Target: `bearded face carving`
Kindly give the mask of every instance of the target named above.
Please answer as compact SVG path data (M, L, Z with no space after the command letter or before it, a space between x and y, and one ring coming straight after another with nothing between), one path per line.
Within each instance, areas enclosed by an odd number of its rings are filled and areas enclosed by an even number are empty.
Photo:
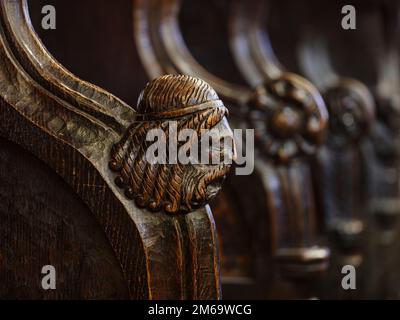
M172 161L168 155L166 163L154 163L148 159L147 149L155 142L146 139L150 130L161 129L164 134L167 150L171 132L169 128L173 121L178 132L185 129L191 129L195 136L194 143L200 143L201 137L205 130L212 130L217 133L219 140L230 139L233 143L233 135L226 120L227 110L214 90L206 83L199 79L184 75L166 75L158 78L148 83L139 98L137 108L138 115L119 142L112 147L109 168L117 174L115 181L129 199L133 199L138 206L153 211L163 210L168 213L175 213L188 212L209 202L217 193L221 187L222 182L230 167L229 161L215 164L188 163L184 164ZM218 156L224 154L234 154L233 150L225 150L222 142L217 149L211 151ZM177 150L182 146L183 142L178 142Z

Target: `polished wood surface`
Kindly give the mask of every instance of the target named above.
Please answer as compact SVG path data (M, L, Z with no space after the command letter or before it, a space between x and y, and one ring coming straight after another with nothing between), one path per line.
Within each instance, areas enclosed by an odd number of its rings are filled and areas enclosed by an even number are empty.
M68 194L80 199L76 209L66 206L53 208L55 199L51 198L42 203L50 210L39 213L43 215L55 216L53 226L40 219L19 230L16 236L23 242L24 237L29 237L26 250L16 248L17 259L29 259L25 255L32 246L38 246L37 252L50 252L52 258L43 262L61 264L60 260L69 258L61 250L56 256L49 247L52 243L43 241L37 230L48 230L49 234L58 235L53 228L59 223L56 217L71 209L71 215L79 209L86 218L71 222L70 228L60 228L59 232L65 233L65 241L61 238L61 245L68 245L68 241L80 242L83 249L90 250L91 236L103 239L103 249L99 248L98 257L94 255L92 263L105 259L110 260L108 269L101 270L108 274L115 274L117 285L125 287L124 291L99 286L101 273L91 275L93 280L84 280L88 287L80 291L73 290L77 284L74 280L64 284L65 288L60 295L47 295L48 298L66 297L83 298L101 297L114 298L129 297L135 299L220 299L219 268L219 258L214 221L210 210L206 204L216 194L227 168L205 167L206 180L196 180L204 186L198 191L206 193L205 188L213 184L212 193L195 199L189 191L191 187L185 180L176 196L188 194L185 213L169 198L171 207L161 206L150 211L132 201L117 187L114 172L117 166L113 146L126 137L132 146L141 147L144 140L137 140L124 134L129 131L147 129L148 121L139 119L141 114L108 92L76 77L55 60L46 49L32 28L26 1L1 1L2 26L0 51L1 102L1 136L19 146L44 163L31 168L37 176L44 170L49 178L56 174L69 185ZM11 230L13 223L23 224L26 216L41 210L36 204L44 200L43 196L27 193L17 212L1 211L5 216L4 230ZM172 83L205 86L202 80L184 76L172 76L155 79L161 96ZM225 119L224 106L210 105L207 114L213 121L207 122L211 127ZM187 108L196 113L196 107L184 102L185 95L177 91L174 100L181 95L183 104L176 106L178 115L185 116ZM23 297L22 293L17 293L18 284L8 280L4 298ZM73 230L86 223L90 216L94 235L76 234ZM35 287L39 284L30 280L26 285L32 299L43 297ZM17 152L12 148L9 153L6 142L1 155L6 158ZM18 179L15 172L6 175L4 162L2 179ZM147 103L146 90L150 88L150 83L144 90L138 108ZM69 279L63 272L72 272L72 269L59 268L60 279ZM6 247L17 245L5 234L3 239ZM60 181L60 187L54 187L51 192L62 193L66 187ZM130 176L135 174L136 167L127 167ZM133 189L134 197L138 199L144 195ZM161 110L150 110L149 114L162 115ZM218 98L210 86L207 93ZM23 187L23 182L29 177L23 177L17 186ZM41 262L26 262L30 268ZM18 276L8 271L7 279ZM186 165L185 170L200 170ZM6 199L12 200L14 193L9 193ZM193 123L194 129L200 129L200 124ZM85 263L78 260L71 267ZM169 215L164 211L172 211L177 215ZM152 170L158 169L155 165L148 167ZM161 175L158 180L167 179ZM110 158L113 166L109 167Z
M356 9L356 31L341 28L342 10L347 1L291 0L87 0L82 1L42 0L29 1L5 0L1 2L0 66L1 90L0 163L1 196L0 213L4 219L0 241L5 249L0 254L1 297L57 299L70 298L210 299L295 298L344 299L399 298L398 254L399 244L399 94L400 74L399 45L400 7L396 0L356 0L351 3ZM149 145L144 138L148 131L155 128L166 130L168 121L174 118L180 127L200 130L204 125L224 127L227 115L233 129L254 129L254 173L240 177L229 166L207 167L144 164L144 151ZM40 266L54 263L59 274L58 291L40 291ZM46 4L54 5L57 11L57 29L48 31L41 27L41 8ZM357 273L357 290L343 290L341 283L345 264L354 266ZM217 195L226 174L228 178Z

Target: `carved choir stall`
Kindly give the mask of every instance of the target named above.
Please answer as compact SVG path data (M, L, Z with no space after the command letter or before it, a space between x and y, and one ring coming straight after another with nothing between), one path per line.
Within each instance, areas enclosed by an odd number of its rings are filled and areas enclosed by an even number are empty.
M400 116L400 6L397 0L354 0L351 7L356 9L356 28L343 26L344 1L294 0L87 0L73 2L60 0L0 0L0 250L0 299L343 299L400 298L399 219L400 209ZM214 131L219 145L206 150L207 159L228 157L229 162L179 162L180 146L200 146L203 132ZM57 289L44 291L42 267L53 266L57 275ZM44 5L56 8L56 28L44 29L42 23ZM349 266L357 273L357 290L344 290L342 280ZM154 146L154 131L161 135L156 142L169 152L155 152L151 160L148 153ZM178 138L177 132L193 132L186 142Z

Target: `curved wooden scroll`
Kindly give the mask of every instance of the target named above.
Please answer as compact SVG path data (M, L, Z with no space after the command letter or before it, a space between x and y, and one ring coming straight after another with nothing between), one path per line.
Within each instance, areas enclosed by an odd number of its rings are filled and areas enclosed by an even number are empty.
M352 221L350 217L357 217L361 204L365 202L361 195L354 195L350 201L343 200L363 185L362 174L352 171L350 176L354 176L354 183L343 185L339 188L335 187L339 183L335 177L342 176L347 169L354 168L353 164L359 163L360 157L360 150L352 151L353 146L366 137L374 119L374 105L372 97L365 85L353 79L341 78L331 68L328 56L320 51L311 51L311 44L307 45L307 56L303 49L303 69L306 76L316 84L323 94L330 114L330 127L328 141L328 147L321 153L322 161L323 177L320 181L324 187L322 198L324 199L327 222L336 226L342 240L353 239L356 235L348 235L345 230L362 230L358 228L350 228L354 224L360 224L360 218ZM275 76L285 71L273 52L265 26L265 16L267 1L255 0L249 2L239 1L234 8L232 18L232 49L235 55L238 65L250 83L255 83ZM309 37L316 46L319 44L315 35ZM350 208L338 208L343 203L350 203ZM241 45L246 40L248 50L242 50ZM336 190L341 190L342 194L334 196ZM250 71L247 67L251 62L254 67ZM257 72L252 72L254 68ZM340 164L344 162L344 167Z
M315 244L314 233L315 222L313 193L308 165L301 160L304 154L313 154L322 141L327 115L324 104L319 94L309 82L295 75L280 73L278 77L271 78L267 81L250 83L260 85L255 89L237 85L221 79L208 72L193 58L185 44L178 26L178 13L181 1L177 0L159 1L134 0L135 39L149 76L153 77L165 72L183 73L198 76L206 80L215 87L217 92L233 105L232 115L236 115L237 126L256 129L257 148L261 156L256 155L256 167L259 186L263 191L263 200L267 207L263 210L251 213L252 209L248 207L243 209L247 216L256 215L262 220L263 211L267 214L270 248L258 253L257 257L270 254L277 257L289 277L302 275L325 269L329 251L325 248L310 248ZM224 234L222 234L222 250L224 250ZM236 176L229 185L235 185ZM222 264L223 272L227 272ZM224 194L229 194L226 188Z
M230 27L230 41L231 49L237 65L249 84L249 85L261 87L262 83L274 81L287 77L290 79L298 77L288 73L276 57L274 53L266 30L263 26L267 4L265 1L254 0L250 1L238 1L233 2L231 14ZM303 151L303 154L316 155L318 147L322 141L312 140L307 139L307 133L304 139L295 139L296 144L290 149ZM314 207L316 199L312 190L308 196L303 195L303 199L299 200L297 205L304 206L311 217L309 221L315 220L314 211L321 211ZM293 177L293 181L303 181L304 184L311 180L311 174L308 161L303 161L303 167L296 170L303 175L301 179ZM315 256L320 256L322 263L319 270L321 271L327 268L328 251L322 248L316 250ZM313 120L316 124L318 119L328 119L322 114L311 116L312 113L308 113L310 127ZM304 236L312 238L316 231L308 228L306 223L303 227L306 230ZM281 260L293 262L289 255L283 259L277 255ZM296 250L281 249L277 252L291 252ZM294 158L299 155L293 151ZM303 147L302 141L308 141ZM296 190L292 189L292 194L296 194ZM314 252L310 251L310 256L314 256ZM315 96L319 95L315 88ZM295 234L296 230L289 229ZM313 190L313 185L308 187ZM292 267L289 267L294 274ZM291 168L289 172L295 170Z
M322 149L318 157L318 164L314 168L314 174L319 188L319 197L328 229L335 235L333 249L339 248L339 254L335 250L334 264L342 265L351 262L358 265L362 260L361 249L361 241L366 222L368 218L368 183L367 167L368 155L365 144L369 132L374 122L374 114L375 108L373 98L367 87L359 81L339 76L332 68L330 58L322 40L317 33L306 30L307 38L302 39L300 54L300 63L303 74L313 82L323 94L329 113L329 131L327 143ZM237 62L244 69L243 61L253 59L261 78L269 78L280 68L283 73L283 68L277 60L272 49L265 26L265 5L271 3L267 1L255 0L250 8L247 2L242 1L235 7L232 24L232 38L237 40L232 42L232 48L237 57ZM238 44L241 38L249 38L249 51L244 52L239 50ZM247 77L250 81L257 81L256 77L248 72Z
M0 102L1 136L21 146L43 161L68 183L87 206L103 230L120 265L128 286L130 298L136 299L220 299L219 262L214 222L210 209L204 204L219 189L219 184L213 189L210 197L196 198L195 209L190 207L187 214L179 214L179 207L171 211L175 214L170 215L156 207L152 212L130 200L114 182L115 174L109 167L109 161L113 159L119 141L130 142L130 150L141 147L142 140L131 140L130 132L137 132L138 128L147 128L148 122L141 120L134 110L107 92L74 76L59 64L46 50L35 33L30 22L26 0L6 0L1 2L0 59ZM187 77L171 77L156 80L161 89L157 92L162 97L167 85L187 83L194 86L199 85L204 87L204 81ZM225 114L221 105L210 104L208 115L218 114L214 123L222 120ZM187 107L195 113L199 110L184 103L177 114L188 114ZM209 177L205 186L222 177L225 172L215 171L219 173ZM128 167L128 174L135 175L135 169ZM185 191L190 186L183 184L180 191ZM211 88L207 92L217 99ZM142 97L142 104L149 102ZM181 93L175 92L178 99ZM116 170L115 164L111 169Z
M245 103L252 96L252 91L244 86L233 84L210 73L198 63L191 54L184 41L180 32L177 18L179 11L181 0L175 0L160 1L154 0L148 1L142 0L134 0L134 26L135 38L140 55L148 73L151 78L167 73L180 73L192 75L205 79L222 96L227 99L236 103Z
M323 187L323 201L327 217L327 223L339 236L339 241L346 247L360 244L361 233L368 217L368 186L371 182L371 174L368 170L368 161L371 161L368 151L367 138L375 119L375 104L372 96L367 87L359 81L349 78L340 77L332 68L329 55L322 41L318 41L318 36L314 35L312 42L310 36L302 42L302 64L303 70L315 83L319 83L324 95L331 116L330 133L327 145L320 159L322 165L321 170ZM337 178L341 176L347 176L346 182ZM351 224L360 224L359 228L351 228ZM349 234L347 230L354 230L355 234ZM353 169L359 167L359 171Z
M241 1L235 0L231 9L231 16L229 28L230 32L230 44L235 61L238 67L248 83L252 86L256 86L262 83L267 79L272 79L278 77L284 72L284 68L277 59L270 44L269 37L266 31L262 26L265 18L265 12L267 9L267 4L259 0Z
M254 266L252 259L255 251L265 251L266 242L264 238L264 228L260 227L256 232L250 231L261 217L257 217L257 212L266 210L264 192L258 191L263 189L261 179L257 177L239 177L230 175L227 181L221 195L213 205L213 211L219 227L222 273L222 280L224 296L233 298L244 297L252 298L260 297L260 278L270 277L264 270L265 262L260 259L259 267ZM210 73L197 63L190 53L180 33L176 18L180 7L180 1L135 0L133 16L135 39L140 56L150 79L165 73L182 73L200 77L207 80L226 101L235 107L230 109L231 115L241 114L240 110L253 94L253 91L247 88L221 79ZM240 117L230 117L236 123L233 127L239 127L241 122ZM259 268L259 277L254 277L253 270ZM237 233L244 233L242 239L238 242ZM255 187L255 192L243 192L250 189Z

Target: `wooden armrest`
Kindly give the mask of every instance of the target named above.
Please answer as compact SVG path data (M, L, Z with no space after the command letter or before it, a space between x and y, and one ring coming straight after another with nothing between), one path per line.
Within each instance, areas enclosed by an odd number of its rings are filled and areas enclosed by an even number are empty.
M368 190L372 175L368 167L373 159L365 147L371 130L375 124L375 104L373 96L365 84L358 80L342 76L334 69L331 56L326 43L318 30L308 30L308 36L303 36L300 46L300 65L303 73L315 83L323 94L330 115L327 143L319 158L319 164L317 173L320 177L319 182L321 192L320 196L328 228L335 233L336 244L343 249L350 247L360 247L360 236L354 237L348 237L345 227L350 219L361 220L364 225L368 217Z
M302 278L310 279L317 273L322 273L327 270L330 253L327 247L318 247L317 235L321 233L321 211L318 207L318 198L313 185L314 181L311 168L313 163L311 158L317 156L324 141L328 118L327 110L320 94L315 86L301 76L287 72L275 54L265 26L268 1L254 0L233 2L229 29L231 49L236 63L249 85L256 87L256 93L250 103L256 109L250 112L252 127L262 128L256 136L259 141L258 145L264 156L274 159L273 166L259 164L270 194L270 219L273 237L273 251L282 273L289 278ZM303 259L302 257L314 256L316 251L321 259Z
M362 197L363 183L361 177L364 173L353 169L363 162L361 150L356 146L366 138L374 121L374 101L366 86L359 81L353 79L341 77L334 72L328 53L321 39L313 32L301 45L301 63L304 73L318 88L322 92L329 114L329 127L327 144L323 148L322 152L318 155L319 163L312 171L320 191L317 198L324 205L318 210L323 212L325 223L329 226L333 225L333 220L340 218L346 219L354 216L359 217L361 213L367 211L360 201ZM272 1L260 0L251 1L237 1L233 7L231 26L231 45L237 64L249 83L255 85L267 79L273 79L285 73L284 67L276 57L266 29L266 16L268 12L267 8L272 5ZM341 238L341 243L350 241L345 232L335 223L336 235ZM341 180L342 176L351 177L351 179ZM358 242L354 239L354 245Z
M182 2L177 0L165 1L150 1L136 0L134 9L135 25L135 39L145 67L151 78L161 72L172 72L194 75L202 78L214 86L218 93L233 105L232 112L238 126L248 128L255 128L256 149L256 172L253 176L253 190L261 189L262 197L258 200L264 204L255 208L251 206L243 207L243 213L248 220L255 217L264 223L268 233L266 237L259 236L257 240L264 243L254 245L265 250L252 255L267 264L265 257L276 252L279 248L311 246L315 244L315 203L308 158L303 155L313 156L324 140L327 118L327 113L323 100L316 88L309 82L299 76L285 72L271 62L267 66L273 68L277 73L261 82L251 80L248 86L238 85L210 73L196 61L185 44L178 25L178 13ZM240 186L239 178L231 177L229 190L225 189L226 198L236 194L235 185ZM229 245L233 242L228 237L224 238L224 230L221 230L222 251L235 251L234 247ZM236 198L239 204L247 203L244 199L247 193L243 190ZM232 277L223 263L222 269L232 283ZM305 186L304 196L300 195L298 189L301 185ZM231 220L238 221L232 211L228 213ZM264 292L268 290L265 282L255 281L262 284ZM246 69L250 61L246 60L242 69ZM225 210L222 203L215 210ZM229 260L223 256L224 261L229 267ZM327 254L329 257L329 250L323 248ZM296 201L296 206L292 206L292 201ZM219 222L218 225L228 225ZM281 108L284 104L288 108Z
M214 197L220 188L222 179L229 169L229 165L197 167L193 165L183 166L170 164L160 165L147 163L143 155L146 145L146 133L152 128L162 128L170 120L169 113L174 112L174 119L183 124L189 122L195 131L205 126L197 117L207 120L205 125L212 127L225 122L225 110L213 89L201 80L186 76L166 76L156 79L147 85L142 93L136 111L109 93L72 75L48 53L32 28L26 0L7 0L1 2L0 65L0 80L2 88L0 95L0 136L26 150L47 166L35 170L35 178L45 173L57 190L48 190L49 194L58 195L56 191L65 190L69 197L82 202L81 215L92 215L90 229L98 228L105 237L103 250L109 246L107 259L115 259L113 266L122 270L122 280L129 296L119 295L135 299L219 299L221 295L219 275L219 257L213 216L206 203ZM53 256L51 244L40 242L40 234L30 232L40 228L45 234L54 232L55 222L48 223L39 219L31 222L30 227L17 229L16 239L22 239L29 233L29 240L48 264L59 264L60 255ZM33 278L26 287L33 289L27 298L96 298L105 296L89 287L85 292L71 294L73 286L85 286L85 279L80 279L83 284L62 282L56 289L57 294L37 294L37 285ZM36 201L33 195L20 190L28 204L25 213L40 216L40 208L29 209L29 201ZM6 298L20 296L17 289L20 284L9 279ZM205 94L188 100L182 87ZM14 175L18 180L18 173L7 173L3 166L0 176L3 180ZM16 215L14 220L6 220L6 224L23 223L23 215ZM50 178L53 171L69 186L63 188L56 178ZM202 104L201 97L211 99L206 110L197 106ZM61 212L51 211L51 215L61 215L71 208L56 206ZM75 241L85 229L67 234ZM172 92L180 105L174 104L165 97ZM0 149L2 157L15 147L10 146ZM2 243L12 247L15 243L2 236ZM0 215L12 215L11 211L0 208ZM25 254L23 250L16 247L15 256ZM64 272L73 271L76 266L72 265ZM106 279L92 279L96 284ZM8 267L2 263L0 273ZM44 206L51 201L44 198ZM75 223L80 221L76 212ZM83 243L83 253L88 245ZM65 276L61 270L58 277ZM33 257L28 255L25 260Z

